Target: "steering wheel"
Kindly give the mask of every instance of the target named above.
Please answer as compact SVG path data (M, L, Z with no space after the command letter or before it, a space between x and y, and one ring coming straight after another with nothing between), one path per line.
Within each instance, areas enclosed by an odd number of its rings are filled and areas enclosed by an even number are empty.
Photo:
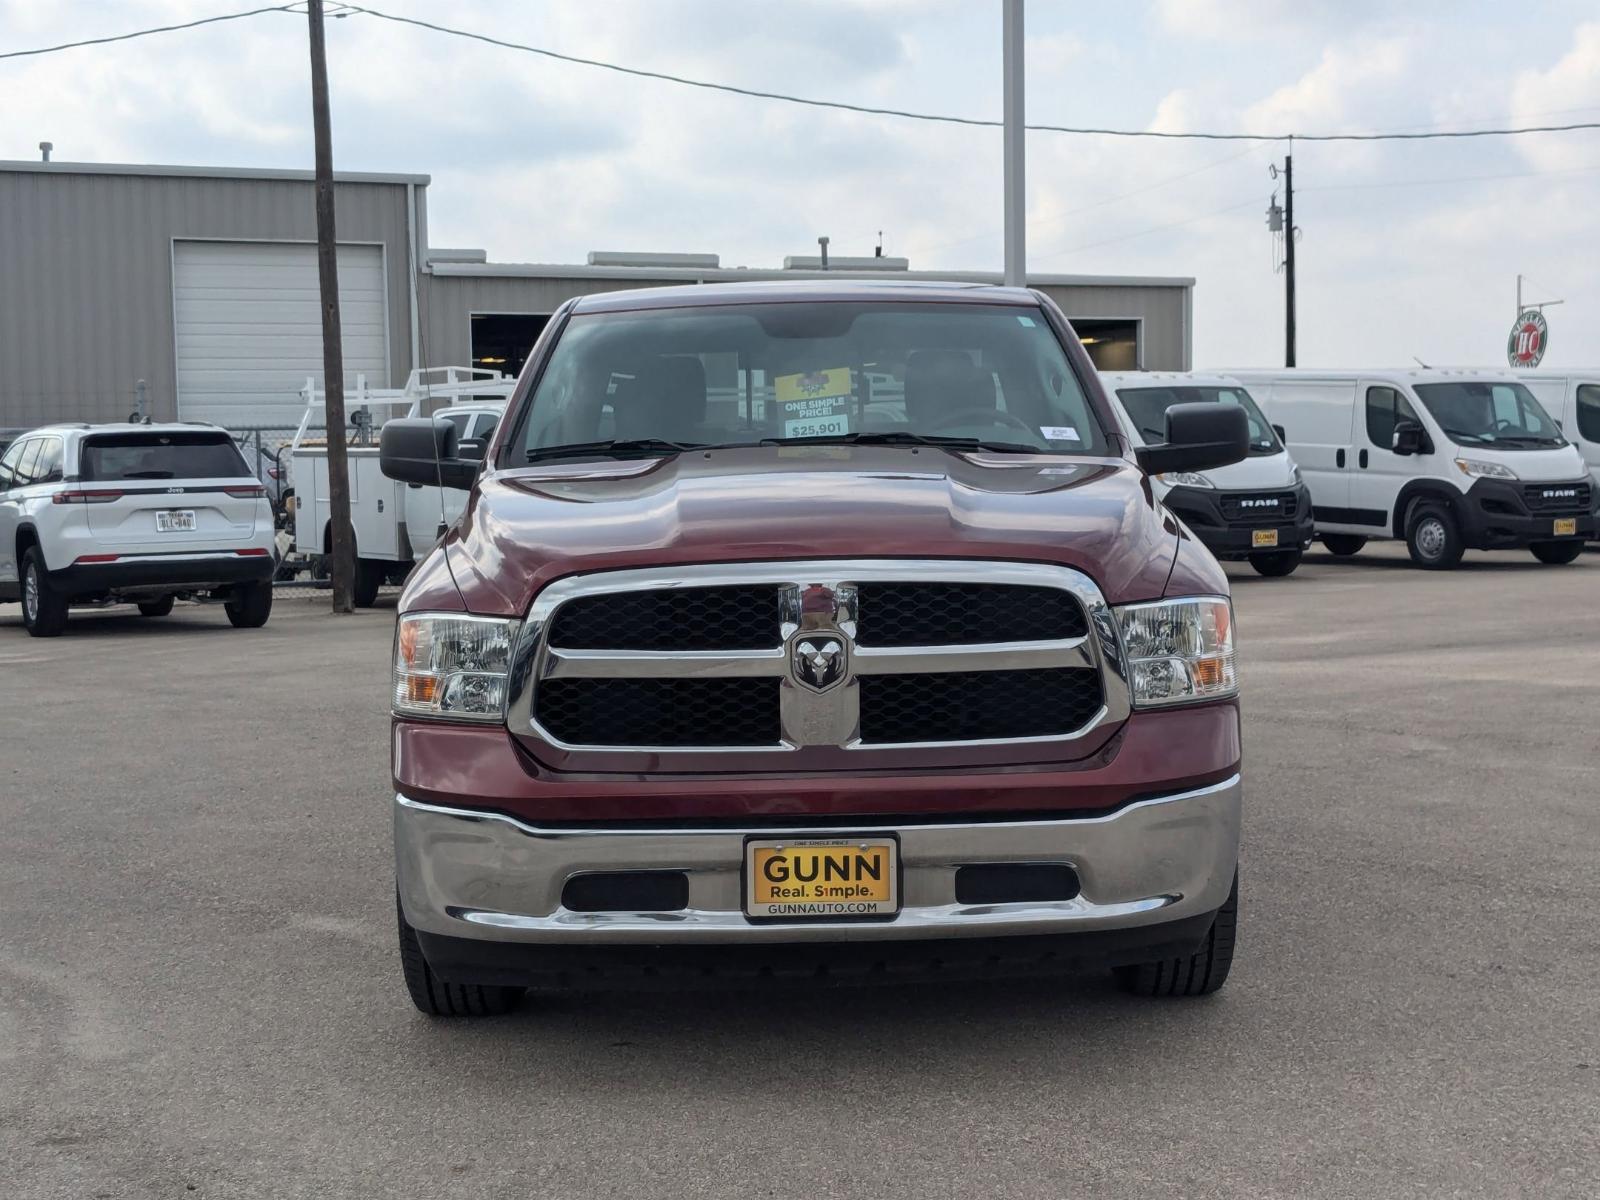
M1500 419L1495 422L1493 431L1497 434L1506 429L1521 428L1516 423L1509 420Z
M1004 425L1034 436L1035 430L1014 414L996 409L977 406L973 406L942 415L936 428L941 430L964 425Z

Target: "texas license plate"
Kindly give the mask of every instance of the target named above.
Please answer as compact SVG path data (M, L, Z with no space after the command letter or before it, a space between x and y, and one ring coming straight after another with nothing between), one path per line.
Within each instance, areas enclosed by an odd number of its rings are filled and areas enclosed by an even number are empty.
M176 532L193 531L196 527L196 513L192 510L165 510L156 512L156 527L158 532Z
M1252 548L1268 548L1277 547L1279 543L1278 530L1254 530L1252 534Z
M899 910L897 842L891 838L752 839L745 846L745 913L749 917L789 919L844 918L892 915Z
M1554 527L1553 531L1556 536L1571 536L1576 534L1577 530L1576 518L1558 518L1553 521Z

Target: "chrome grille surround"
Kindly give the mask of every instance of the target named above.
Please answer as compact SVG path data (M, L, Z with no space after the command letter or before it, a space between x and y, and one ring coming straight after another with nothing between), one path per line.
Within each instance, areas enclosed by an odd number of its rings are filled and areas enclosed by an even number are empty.
M1046 761L1074 758L1073 745L1102 727L1124 721L1131 708L1114 617L1094 582L1081 572L1062 566L989 560L842 559L694 565L607 571L558 579L537 595L523 624L513 662L507 725L513 734L533 737L558 753L557 768L602 771L685 770L684 759L716 755L717 770L791 771L815 769L976 766L982 761ZM753 677L779 678L781 740L771 745L616 746L565 743L539 724L535 700L541 681L565 678ZM864 744L861 739L859 678L867 675L1051 669L1092 669L1098 673L1103 703L1081 726L1059 734L978 740ZM610 593L778 583L782 645L760 650L698 651L567 649L548 645L550 625L561 606L574 598ZM855 644L857 583L908 580L1052 587L1071 593L1087 618L1086 635L1053 640L921 646L863 647ZM817 640L842 639L843 675L819 687L798 677L792 664L798 643L809 640L811 651L833 651ZM972 754L984 746L994 749L992 755Z

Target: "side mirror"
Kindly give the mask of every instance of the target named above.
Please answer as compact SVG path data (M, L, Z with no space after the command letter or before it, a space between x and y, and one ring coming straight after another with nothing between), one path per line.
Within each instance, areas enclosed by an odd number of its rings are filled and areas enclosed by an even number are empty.
M1248 421L1243 407L1222 403L1185 403L1171 406L1166 412L1166 443L1135 448L1136 461L1147 474L1159 474L1174 471L1198 471L1224 466L1241 461L1246 457L1250 445Z
M1287 445L1287 436L1284 426L1280 424L1274 423L1271 427L1281 443Z
M1407 420L1400 420L1393 427L1391 449L1396 455L1407 456L1423 453L1424 444L1424 430L1418 422Z
M484 459L487 448L487 440L474 438L472 439L459 439L456 444L456 457L463 460L470 460L480 464Z
M470 490L481 466L481 461L459 457L456 427L448 421L425 418L402 418L389 421L382 428L380 436L380 468L385 476L400 482Z

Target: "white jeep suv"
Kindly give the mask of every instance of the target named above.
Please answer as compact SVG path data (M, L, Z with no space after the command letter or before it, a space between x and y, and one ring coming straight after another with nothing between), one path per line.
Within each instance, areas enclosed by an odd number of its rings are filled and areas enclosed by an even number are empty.
M33 636L56 636L65 629L70 604L133 601L146 616L166 616L178 596L224 599L228 618L235 627L261 627L270 615L275 558L273 514L266 493L225 429L202 423L169 424L59 424L21 433L0 458L0 601L21 601L25 626Z

